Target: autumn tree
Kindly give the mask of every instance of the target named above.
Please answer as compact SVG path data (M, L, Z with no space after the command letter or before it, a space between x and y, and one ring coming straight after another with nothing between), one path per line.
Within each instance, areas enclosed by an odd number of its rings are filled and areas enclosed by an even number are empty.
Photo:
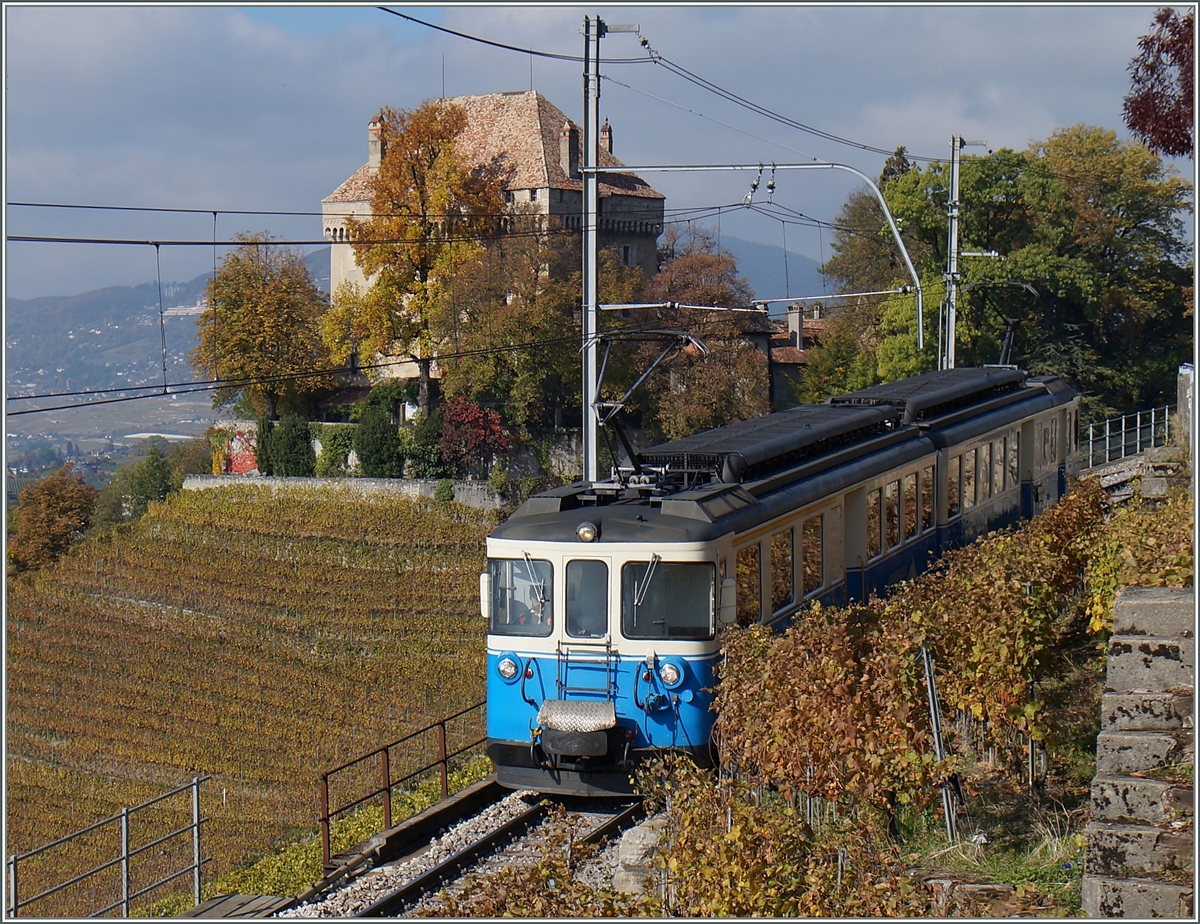
M1175 9L1163 8L1156 12L1153 31L1139 38L1139 54L1130 62L1131 90L1124 100L1123 110L1126 126L1147 146L1161 154L1194 157L1194 10L1189 10L1183 17Z
M357 263L371 283L365 291L349 286L339 287L322 329L335 359L341 360L355 351L409 357L416 362L419 374L418 406L423 414L430 412L430 369L454 322L455 310L450 294L451 281L468 265L479 259L485 239L496 236L504 209L502 169L496 164L467 164L455 147L468 118L461 106L440 101L428 101L412 111L385 108L379 116L383 157L371 181L371 217L346 220Z
M685 332L704 344L706 352L692 346L681 350L668 366L667 383L631 398L647 411L649 428L673 439L724 423L739 421L767 413L769 392L767 356L748 339L753 334L769 337L768 319L756 313L713 310L750 307L754 293L744 278L737 274L736 260L718 250L713 236L700 228L683 235L669 228L661 247L659 272L648 280L637 297L642 302L667 306L647 311L634 320L646 327ZM637 367L644 370L662 350L662 342L650 340L637 350Z
M206 287L208 306L198 320L199 343L189 356L197 374L225 383L214 391L214 408L229 404L245 390L258 412L275 420L281 404L296 410L311 396L335 386L331 376L315 374L330 367L329 353L320 336L320 322L327 306L325 297L315 285L299 253L275 242L268 231L255 234L238 234L239 245L227 255L217 273Z
M473 465L486 465L494 453L507 451L510 445L498 415L493 409L481 407L463 396L455 396L448 400L444 408L439 446L443 460L460 472L465 471Z
M67 552L73 542L87 530L96 501L97 491L74 472L73 463L67 463L38 482L23 489L19 495L16 532L6 544L10 569L16 573L40 568L55 562Z

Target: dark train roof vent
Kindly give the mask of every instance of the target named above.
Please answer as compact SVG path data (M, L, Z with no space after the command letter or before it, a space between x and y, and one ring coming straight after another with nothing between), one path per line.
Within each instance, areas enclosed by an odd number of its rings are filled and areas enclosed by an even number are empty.
M844 445L887 432L899 422L902 411L890 406L853 408L824 405L805 405L707 431L653 447L638 453L638 462L645 468L662 468L674 473L707 474L713 481L730 484L756 479L834 450Z
M956 410L983 402L1020 388L1026 380L1026 373L1012 368L987 367L983 368L958 368L927 373L830 398L829 405L838 407L853 406L869 407L890 406L903 410L903 424L935 419Z

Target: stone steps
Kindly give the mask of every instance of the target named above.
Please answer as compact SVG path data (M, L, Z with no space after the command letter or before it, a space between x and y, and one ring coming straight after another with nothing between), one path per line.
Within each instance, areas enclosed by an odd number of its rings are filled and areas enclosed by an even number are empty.
M1097 740L1097 770L1091 790L1091 822L1087 825L1083 906L1089 917L1192 917L1193 886L1180 884L1194 877L1194 793L1190 769L1194 765L1193 694L1195 663L1194 638L1194 598L1192 592L1159 588L1127 588L1119 594L1114 609L1114 632L1109 645L1107 681L1101 708L1101 731Z

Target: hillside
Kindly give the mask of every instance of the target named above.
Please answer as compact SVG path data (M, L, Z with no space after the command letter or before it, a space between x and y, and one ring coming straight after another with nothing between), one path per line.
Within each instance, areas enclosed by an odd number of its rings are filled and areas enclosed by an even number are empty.
M156 281L133 286L111 286L71 296L48 296L31 299L8 299L6 303L6 379L10 394L107 388L158 383L162 381L162 334L159 327L159 295ZM196 315L168 315L165 319L168 381L177 382L193 378L186 354L195 346ZM205 274L183 283L163 282L163 309L195 307L211 275ZM304 260L317 286L327 292L329 279L329 247L311 252Z
M9 581L7 605L7 850L23 852L203 774L213 774L205 790L206 852L216 860L205 876L221 875L272 849L287 835L315 827L317 773L483 698L485 636L476 598L489 516L461 505L431 506L391 497L357 498L331 488L273 492L268 487L240 486L176 495L136 523L76 548L59 566L37 576ZM21 892L32 896L37 887L30 875Z

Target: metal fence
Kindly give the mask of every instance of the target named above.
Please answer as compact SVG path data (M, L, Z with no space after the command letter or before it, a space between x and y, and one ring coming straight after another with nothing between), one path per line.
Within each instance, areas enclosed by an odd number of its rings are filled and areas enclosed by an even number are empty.
M438 770L443 800L449 795L448 774L450 761L479 749L486 740L486 703L480 702L419 730L323 773L319 777L320 820L324 867L327 873L331 868L331 822L335 818L382 796L384 830L392 826L392 793L413 784L424 775ZM337 802L331 803L331 788Z
M1165 445L1171 437L1170 415L1175 411L1174 406L1168 405L1087 425L1086 433L1081 433L1080 446L1083 469L1088 469L1118 461L1126 457L1139 454L1150 448Z
M122 917L130 917L132 903L192 872L195 904L201 903L201 865L212 860L201 855L201 824L209 820L200 816L200 784L212 778L203 776L132 808L124 808L116 814L26 853L11 855L8 862L9 897L7 915L15 918L21 910L40 903L38 917L47 915L47 900L57 895L61 899L74 895L72 906L89 917L106 916L119 909ZM73 845L77 846L93 837L100 841L100 845L86 844L82 856L94 856L96 849L107 858L83 873L43 888L31 897L22 898L19 891L23 870L37 883L43 871L37 869L38 861ZM138 815L175 797L191 792L191 822L159 836L155 829L148 832L149 839L136 846L131 845L137 838L130 830ZM181 839L190 834L191 862L179 868L163 870L164 864L170 866L186 847ZM55 909L54 916L79 916L81 912L77 910ZM116 846L101 843L115 830L120 838ZM104 904L105 898L116 893L119 887L120 898Z

